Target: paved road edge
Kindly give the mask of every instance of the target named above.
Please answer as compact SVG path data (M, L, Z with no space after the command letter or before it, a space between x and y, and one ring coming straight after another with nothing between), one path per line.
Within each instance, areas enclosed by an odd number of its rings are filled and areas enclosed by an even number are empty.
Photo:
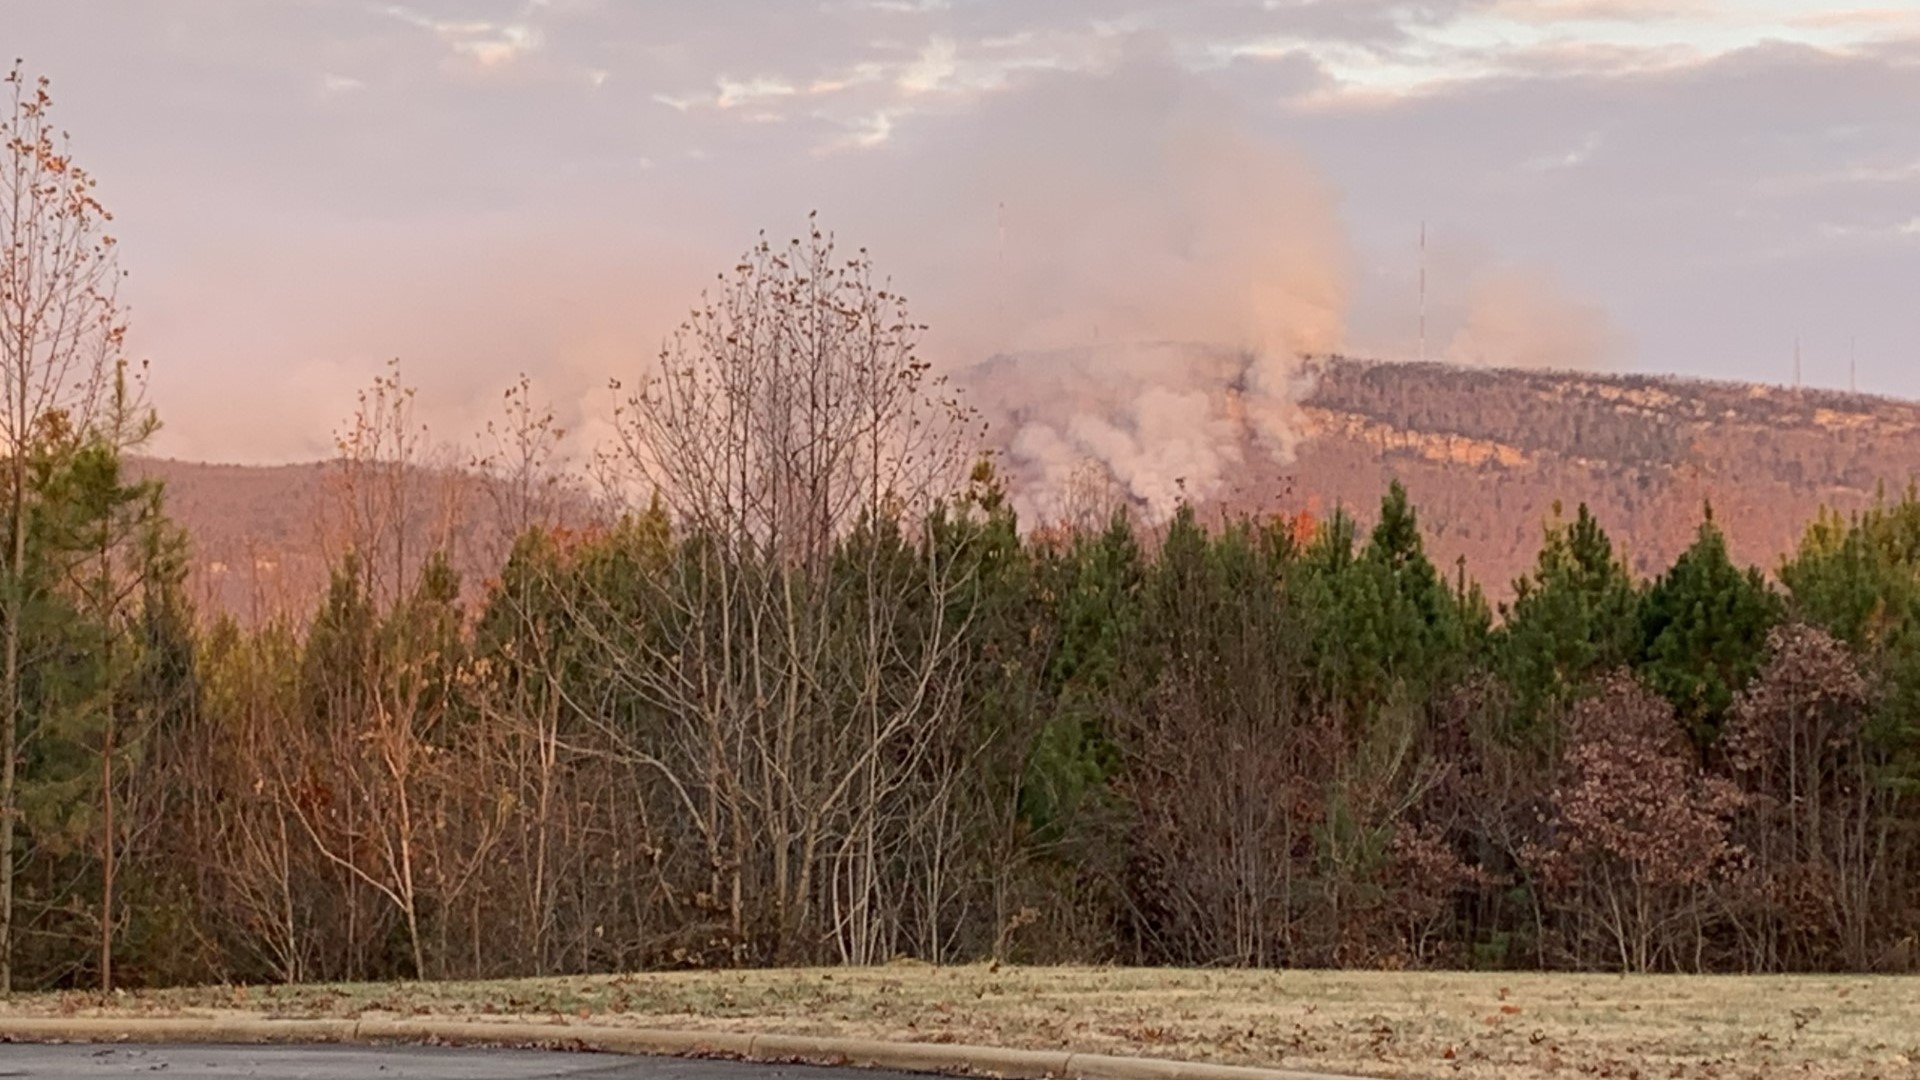
M1068 1052L1025 1050L958 1044L888 1042L847 1038L648 1029L572 1024L493 1023L419 1019L368 1019L0 1017L0 1042L307 1043L436 1043L454 1045L535 1045L655 1056L722 1056L753 1060L849 1065L914 1072L983 1074L1017 1080L1356 1080L1360 1078L1290 1070Z

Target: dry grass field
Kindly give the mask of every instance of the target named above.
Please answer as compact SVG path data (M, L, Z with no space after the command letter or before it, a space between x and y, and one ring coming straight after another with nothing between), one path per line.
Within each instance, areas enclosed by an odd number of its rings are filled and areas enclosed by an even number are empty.
M75 993L15 999L0 1010L35 1013L177 1015L242 1012L303 1017L394 1015L611 1024L703 1030L732 1029L1081 1050L1323 1070L1381 1077L1546 1078L1920 1078L1920 979L1880 977L1640 977L1503 974L944 968L896 965L883 968L658 974L467 983L191 989L100 996Z

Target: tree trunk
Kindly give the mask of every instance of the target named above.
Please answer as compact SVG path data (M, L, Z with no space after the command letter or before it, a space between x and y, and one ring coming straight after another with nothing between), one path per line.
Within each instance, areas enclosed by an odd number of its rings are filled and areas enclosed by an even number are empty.
M9 518L10 538L8 580L5 584L4 641L4 672L0 674L0 727L5 729L0 735L0 996L10 995L13 987L12 945L13 941L18 738L22 712L20 673L21 620L25 607L26 528L25 507L27 488L26 463L23 446L12 448ZM15 431L25 432L25 420L16 412ZM16 392L20 413L25 411L25 394Z
M110 703L106 716L101 763L101 774L103 809L103 849L100 958L100 986L103 993L109 993L113 990L112 957L114 917L114 891L116 863L113 776L113 761L115 734L115 711Z

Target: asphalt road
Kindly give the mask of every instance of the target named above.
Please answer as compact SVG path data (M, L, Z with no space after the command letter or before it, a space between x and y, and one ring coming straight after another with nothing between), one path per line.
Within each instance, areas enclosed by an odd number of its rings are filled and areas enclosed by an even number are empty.
M439 1047L282 1046L132 1046L0 1044L0 1078L30 1077L51 1080L197 1080L201 1078L257 1078L265 1080L538 1080L549 1078L592 1080L906 1080L906 1075L862 1070L750 1064L724 1061Z

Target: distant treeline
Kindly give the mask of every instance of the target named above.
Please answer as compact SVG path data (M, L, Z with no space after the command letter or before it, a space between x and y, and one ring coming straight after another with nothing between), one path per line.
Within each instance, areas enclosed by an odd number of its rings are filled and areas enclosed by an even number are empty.
M917 328L898 297L821 233L748 252L630 388L599 460L604 495L591 515L554 465L560 434L523 385L510 394L483 464L511 545L492 580L462 587L448 539L462 534L397 372L375 382L340 435L328 516L332 586L312 617L254 626L196 617L183 587L189 539L167 521L163 488L121 468L156 425L124 360L108 219L47 118L47 91L13 69L0 149L0 593L0 988L197 982L472 977L704 966L928 960L1760 971L1911 969L1920 932L1920 498L1816 523L1773 577L1734 565L1712 516L1669 569L1639 582L1586 509L1545 523L1537 564L1498 613L1464 574L1434 567L1403 488L1391 487L1368 534L1350 518L1203 521L1190 509L1149 530L1089 488L1063 523L1029 531L1016 521L971 415L913 351Z
M311 624L199 628L179 604L177 562L151 543L139 596L110 618L82 573L49 590L32 630L19 792L17 981L28 986L96 983L107 924L122 982L462 977L686 966L934 960L1768 971L1908 969L1920 907L1920 503L1910 498L1852 521L1817 521L1775 584L1730 562L1715 524L1657 581L1635 582L1585 509L1546 526L1537 566L1496 617L1473 586L1434 568L1397 485L1368 536L1349 519L1200 522L1190 511L1151 531L1117 512L1104 528L1023 535L988 469L924 517L877 519L787 550L679 526L661 504L584 532L530 526L476 614L439 556L374 569L375 553L347 556Z

